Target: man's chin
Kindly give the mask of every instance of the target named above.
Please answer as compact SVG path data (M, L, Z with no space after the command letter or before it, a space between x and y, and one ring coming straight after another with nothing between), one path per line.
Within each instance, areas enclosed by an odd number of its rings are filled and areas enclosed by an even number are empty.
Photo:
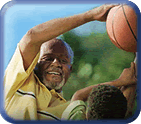
M54 81L49 81L43 80L44 85L48 88L51 89L59 90L63 88L61 87L63 87L65 83L64 80L60 81L56 81L52 80Z

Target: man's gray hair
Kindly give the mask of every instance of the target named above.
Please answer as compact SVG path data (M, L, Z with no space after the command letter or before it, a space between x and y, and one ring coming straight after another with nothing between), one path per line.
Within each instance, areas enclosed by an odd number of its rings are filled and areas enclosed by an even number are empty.
M57 39L59 39L63 41L66 47L71 58L70 57L71 63L72 65L73 63L74 53L72 49L68 43L66 42L65 42L63 34L57 37Z
M73 63L74 53L72 49L68 43L61 39L64 43L71 58L70 57L71 63L72 65Z

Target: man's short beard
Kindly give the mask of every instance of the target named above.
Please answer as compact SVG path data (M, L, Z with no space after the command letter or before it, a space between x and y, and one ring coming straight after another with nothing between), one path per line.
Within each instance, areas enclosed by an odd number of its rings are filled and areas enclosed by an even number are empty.
M48 88L52 89L59 90L63 87L65 83L65 79L63 75L63 79L60 83L56 83L49 81L48 82L44 76L43 77L43 84Z

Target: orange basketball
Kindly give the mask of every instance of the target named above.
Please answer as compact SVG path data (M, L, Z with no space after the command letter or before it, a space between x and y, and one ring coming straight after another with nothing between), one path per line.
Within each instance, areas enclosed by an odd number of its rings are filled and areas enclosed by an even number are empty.
M115 7L114 7L109 11L106 22L106 26L107 32L109 36L109 37L113 44L119 48L129 52L136 52L137 50L137 16L134 10L130 6L126 5L120 5Z

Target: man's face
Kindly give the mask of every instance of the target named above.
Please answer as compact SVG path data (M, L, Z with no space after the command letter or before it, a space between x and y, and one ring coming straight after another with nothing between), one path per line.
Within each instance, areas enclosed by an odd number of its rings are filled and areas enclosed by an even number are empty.
M39 66L41 73L43 81L43 84L49 88L52 89L61 90L64 85L69 77L71 71L71 67L70 56L63 42L61 41L52 40L47 42L42 45L40 53Z

